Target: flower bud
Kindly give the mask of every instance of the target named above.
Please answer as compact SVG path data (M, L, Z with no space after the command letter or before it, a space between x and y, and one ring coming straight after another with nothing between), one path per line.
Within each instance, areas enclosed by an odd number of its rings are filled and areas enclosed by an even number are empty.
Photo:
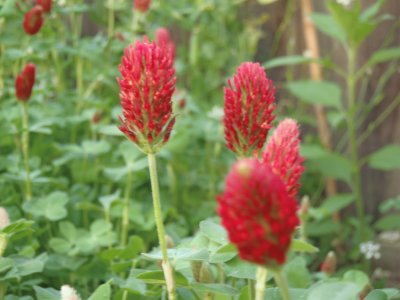
M210 264L206 262L203 262L201 266L199 277L199 282L204 283L212 283L214 282L214 278L213 274L211 270Z
M321 266L321 271L327 274L327 275L331 275L335 273L337 264L337 259L335 253L332 251L330 251L327 255L324 261Z
M206 262L196 261L192 261L191 264L191 268L193 276L196 281L196 282L205 283L213 283L214 281L214 277L211 270L210 265Z

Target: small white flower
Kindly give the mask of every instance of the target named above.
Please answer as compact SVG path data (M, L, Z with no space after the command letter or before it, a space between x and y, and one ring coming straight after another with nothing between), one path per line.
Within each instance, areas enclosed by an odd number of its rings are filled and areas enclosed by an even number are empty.
M214 106L208 113L208 117L218 120L221 120L223 117L224 113L223 108L218 106Z
M344 6L349 6L352 2L352 0L336 0L337 2L338 3Z
M61 300L81 300L81 299L77 293L75 289L68 285L63 285L60 292L61 294Z
M10 224L9 216L6 210L2 207L0 207L0 229L2 229L6 227Z
M369 242L362 243L360 246L360 250L364 255L367 260L376 259L380 259L381 257L380 249L380 245L375 243L371 241L367 241Z

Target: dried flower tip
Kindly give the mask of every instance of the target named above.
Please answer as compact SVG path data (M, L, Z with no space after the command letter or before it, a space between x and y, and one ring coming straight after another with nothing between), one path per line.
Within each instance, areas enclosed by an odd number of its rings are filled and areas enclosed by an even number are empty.
M298 125L295 120L287 118L280 122L268 142L265 150L263 153L263 162L269 164L277 175L283 180L287 187L290 196L296 199L300 185L299 181L304 169L303 164L303 158L300 156L299 149L300 142Z
M60 292L61 294L61 300L78 300L82 299L80 297L77 293L75 289L68 285L63 285L61 288Z
M225 139L227 147L240 157L248 157L259 151L264 145L274 117L272 114L275 108L275 89L271 81L267 77L263 67L257 63L246 62L240 65L232 79L228 81L228 86L224 90L224 127Z
M331 275L335 273L337 265L337 259L335 253L332 251L330 251L327 255L324 261L321 266L321 271L327 274L327 275Z
M257 159L245 159L239 161L233 166L226 179L224 193L218 197L218 211L223 225L227 230L230 241L237 246L241 258L247 261L272 268L282 265L286 259L286 254L290 245L293 232L299 223L297 215L297 205L294 199L290 197L283 182L272 170L269 165L260 163ZM243 176L243 168L245 168L246 176Z
M23 22L23 27L26 33L30 35L34 35L39 32L43 24L44 20L43 14L43 10L42 6L36 5L30 10L25 14Z
M10 221L8 213L5 208L1 207L0 208L0 229L4 229L6 227L10 224Z
M30 99L32 92L33 86L35 82L35 65L31 63L28 63L23 70L17 77L15 82L15 86L16 96L18 100L23 101L27 101Z
M151 0L134 0L133 3L134 9L139 11L143 13L147 12L150 6L151 2Z

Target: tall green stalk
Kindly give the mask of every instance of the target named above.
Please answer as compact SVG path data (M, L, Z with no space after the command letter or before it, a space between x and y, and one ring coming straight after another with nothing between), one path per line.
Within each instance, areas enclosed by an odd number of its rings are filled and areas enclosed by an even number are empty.
M114 33L114 25L115 21L114 10L114 0L109 0L108 3L108 38L110 39L113 37Z
M132 172L130 169L128 172L127 181L126 185L125 190L123 205L122 223L121 226L121 244L122 246L126 246L128 238L129 218L129 206L130 196L131 186L132 176Z
M21 139L22 151L23 155L24 165L26 175L25 186L25 190L26 200L29 201L32 199L32 192L30 172L29 157L29 120L27 108L27 102L21 102L22 112L22 126L23 124Z
M267 276L268 272L267 268L259 266L257 269L256 282L256 300L264 300L265 287L265 283Z
M159 242L162 254L162 266L166 283L168 295L169 300L175 300L176 298L175 284L173 272L172 268L168 259L167 249L165 237L165 232L162 218L159 187L157 171L156 159L155 154L149 152L148 157L149 169L151 182L153 202L153 206L155 219L157 230Z
M282 298L282 300L291 300L291 299L287 282L285 278L282 273L282 271L283 270L279 269L275 271L274 272L274 278L277 285L280 291Z
M365 213L361 190L360 166L358 152L356 117L357 117L356 87L356 48L353 46L349 46L347 50L348 62L348 71L346 80L347 90L348 110L347 117L349 140L349 145L352 165L353 187L353 191L355 195L357 215L360 223L359 224L360 235L361 239L365 239L364 233L365 219Z

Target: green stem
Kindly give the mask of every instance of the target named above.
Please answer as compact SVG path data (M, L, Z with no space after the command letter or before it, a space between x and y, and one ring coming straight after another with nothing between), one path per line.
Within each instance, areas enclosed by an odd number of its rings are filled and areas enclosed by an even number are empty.
M5 283L0 283L0 299L5 299L6 294L7 290L7 287Z
M162 218L159 188L157 169L155 154L149 152L148 157L149 169L151 182L153 202L154 213L158 236L159 241L163 259L162 266L166 283L168 294L169 300L175 300L176 298L175 285L173 271L168 258L165 236L165 232Z
M26 192L25 190L26 196L26 200L29 201L31 200L32 196L31 179L30 175L29 154L29 120L27 108L27 104L26 102L22 102L21 104L22 108L22 116L23 130L21 140L22 148L26 178Z
M348 60L348 72L346 81L347 87L348 109L347 117L350 152L352 164L353 180L353 189L355 196L357 213L360 224L360 235L361 239L364 239L365 213L361 190L360 166L359 164L357 136L356 118L357 114L356 91L356 78L355 74L356 62L355 60L356 56L356 49L350 46L347 50Z
M290 297L288 285L286 280L282 273L282 270L280 269L276 271L275 270L274 277L275 281L279 289L283 300L291 300L291 297Z
M262 300L264 299L265 287L265 283L267 276L268 272L267 268L259 266L257 269L256 282L256 300Z
M115 20L114 13L114 0L109 0L109 5L108 22L108 37L110 40L113 36L114 32L114 24Z
M122 246L126 246L128 238L129 218L129 209L130 193L131 189L132 173L131 171L128 171L127 181L126 186L123 205L123 211L121 229L122 227L121 238L121 244Z
M254 299L254 295L255 293L254 288L254 284L253 280L249 279L248 280L248 287L249 285L248 292L248 299Z

